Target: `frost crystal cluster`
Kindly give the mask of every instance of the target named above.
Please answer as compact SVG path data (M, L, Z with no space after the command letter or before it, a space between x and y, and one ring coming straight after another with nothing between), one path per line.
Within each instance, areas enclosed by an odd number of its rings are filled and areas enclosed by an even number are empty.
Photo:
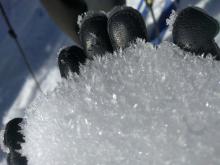
M103 58L98 57L92 62L81 68L81 76L75 76L70 80L61 83L55 91L36 101L26 112L26 122L24 126L24 133L26 137L26 142L23 146L23 152L27 157L30 165L154 165L220 165L220 62L214 61L210 58L203 58L184 52L171 43L164 42L157 49L147 42L139 41L126 50L111 54L107 54Z
M173 26L176 19L178 15L175 10L172 10L170 17L167 19L166 18L166 23L168 26L169 31L172 31L173 30Z

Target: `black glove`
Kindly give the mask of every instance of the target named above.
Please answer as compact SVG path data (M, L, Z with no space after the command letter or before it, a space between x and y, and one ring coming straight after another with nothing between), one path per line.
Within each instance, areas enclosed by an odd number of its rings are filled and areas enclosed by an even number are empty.
M83 48L82 50L80 47L74 46L66 48L60 52L58 60L59 69L62 77L67 78L69 72L79 73L79 65L84 64L86 60L91 60L95 56L100 55L101 57L104 53L116 51L121 48L123 49L129 46L130 43L135 42L137 38L145 39L147 42L147 31L145 23L140 13L136 10L130 7L116 7L107 15L101 12L90 13L83 19L79 33L80 42Z
M93 56L102 55L106 52L112 52L117 50L120 48L126 48L130 43L135 41L137 38L141 38L147 40L147 32L144 21L138 11L132 8L128 7L118 7L109 12L108 17L103 13L96 13L90 14L83 19L80 31L79 36L83 49L76 46L69 47L60 52L58 62L61 74L62 77L67 78L69 71L75 73L79 73L79 65L84 64L87 59L91 60ZM219 31L219 24L215 19L208 15L202 10L198 8L192 7L188 7L180 12L173 26L173 39L174 43L182 49L186 51L192 52L198 54L198 55L211 53L216 60L220 60L220 50L216 43L215 44L214 38Z
M8 165L27 165L27 161L26 157L22 156L19 152L20 149L21 151L21 143L24 143L24 137L20 131L21 131L21 127L20 124L22 123L23 119L21 118L16 118L8 122L5 128L4 139L4 145L9 148L9 152L7 156L7 161Z
M213 18L207 14L206 15L205 11L199 8L195 7L188 7L180 12L178 15L176 20L173 26L173 42L181 48L185 50L186 51L192 52L198 54L203 54L207 55L209 53L216 57L216 60L220 60L220 50L214 40L219 31L219 25L217 21Z

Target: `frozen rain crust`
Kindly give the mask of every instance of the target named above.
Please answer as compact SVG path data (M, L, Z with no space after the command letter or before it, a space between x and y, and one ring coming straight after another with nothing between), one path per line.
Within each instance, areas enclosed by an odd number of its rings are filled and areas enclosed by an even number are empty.
M57 89L46 97L39 98L26 112L26 123L24 127L26 142L23 146L23 153L28 157L29 165L37 165L41 164L48 165L220 165L220 63L209 58L205 59L189 55L170 43L163 42L157 50L150 44L139 41L137 45L113 55L109 54L102 58L97 58L91 63L81 69L82 77L75 77L71 80L61 83Z

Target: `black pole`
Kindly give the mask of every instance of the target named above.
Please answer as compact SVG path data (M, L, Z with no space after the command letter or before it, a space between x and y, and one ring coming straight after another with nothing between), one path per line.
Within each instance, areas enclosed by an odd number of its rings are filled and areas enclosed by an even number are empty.
M157 37L159 41L160 42L161 42L160 33L159 27L156 19L155 16L153 9L153 2L155 1L151 0L145 0L146 4L150 10L151 16L152 14L153 21L156 31Z
M26 64L27 68L29 71L32 77L35 82L36 86L41 93L43 93L43 92L38 81L37 80L37 79L31 67L30 63L29 63L26 55L24 50L21 45L17 37L17 35L14 30L8 18L3 6L0 1L0 10L2 14L4 20L7 25L9 30L8 31L8 32L11 37L15 42L18 49L23 59L25 64Z

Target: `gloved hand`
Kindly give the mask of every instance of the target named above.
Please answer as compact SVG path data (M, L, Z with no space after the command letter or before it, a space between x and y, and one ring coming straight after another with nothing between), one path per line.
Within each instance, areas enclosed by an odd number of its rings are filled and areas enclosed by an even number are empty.
M101 12L88 14L82 21L79 33L80 42L83 47L73 46L64 49L59 53L58 62L61 75L64 78L68 78L69 72L80 74L80 64L84 64L88 60L92 60L96 56L102 56L107 52L111 52L128 47L130 43L135 42L138 37L147 41L147 32L144 21L138 11L129 7L118 7L114 9L107 15ZM180 12L175 21L173 27L173 40L175 44L184 50L196 53L200 56L202 53L206 54L210 53L218 60L220 59L220 55L218 45L214 42L214 38L217 34L219 30L219 26L215 19L209 16L202 10L194 7L190 7ZM16 150L21 148L21 146L15 147L17 143L24 143L23 135L18 131L22 128L18 125L22 122L22 119L14 119L7 124L4 139L5 145L9 148L10 152L8 156L8 165L27 165L26 158L17 153Z
M83 18L79 32L79 36L82 47L74 46L69 47L62 50L59 55L58 59L58 63L60 71L62 77L67 78L69 72L74 72L79 73L79 65L84 64L86 60L91 60L94 56L101 55L105 54L107 52L111 52L116 51L121 48L123 49L127 47L131 42L135 42L137 38L145 39L147 42L147 31L145 23L140 13L136 10L130 7L116 7L108 13L108 16L102 12L89 13Z
M75 72L79 74L79 65L84 64L86 60L91 60L94 56L98 55L102 55L106 52L111 52L116 51L121 48L126 48L131 42L135 42L137 38L145 39L147 42L147 32L144 21L139 13L134 9L127 7L118 7L109 12L108 16L103 13L97 13L89 14L83 19L79 34L80 41L83 48L82 50L80 47L75 46L69 47L62 50L59 55L58 61L60 72L62 77L67 78L69 72ZM194 7L188 7L180 12L177 17L174 23L173 28L173 42L182 49L200 55L204 54L206 55L210 53L216 60L220 60L220 50L214 40L219 31L219 25L217 21L213 18L207 14L201 9Z

